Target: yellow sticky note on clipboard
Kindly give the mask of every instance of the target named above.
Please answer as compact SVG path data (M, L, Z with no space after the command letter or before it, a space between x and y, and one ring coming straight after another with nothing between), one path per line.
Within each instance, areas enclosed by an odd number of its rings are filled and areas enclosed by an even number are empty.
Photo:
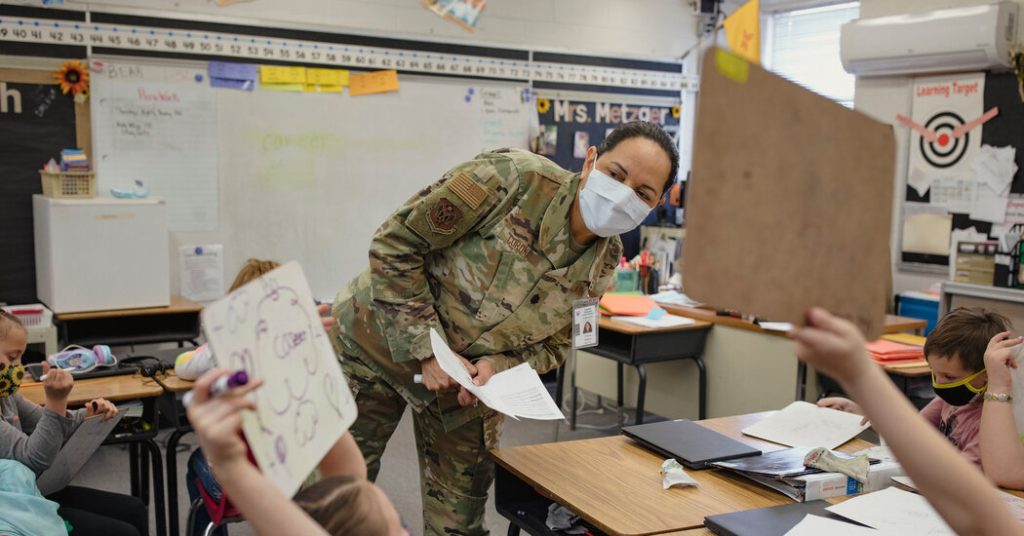
M384 71L378 71L362 74L352 74L349 78L349 88L351 96L358 96L370 94L390 92L398 90L400 86L396 70L386 70Z
M261 84L306 84L306 68L298 66L260 66L260 80Z
M340 69L312 68L306 68L306 78L305 82L307 85L322 86L346 86L349 82L349 71Z

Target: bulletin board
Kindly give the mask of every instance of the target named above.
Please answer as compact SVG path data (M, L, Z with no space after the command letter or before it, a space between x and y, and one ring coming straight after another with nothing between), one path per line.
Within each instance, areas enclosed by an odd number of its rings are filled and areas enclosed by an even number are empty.
M947 148L940 147L938 138L930 143L919 133L911 132L909 150L911 154L903 200L900 238L902 263L904 267L928 267L939 268L948 266L950 259L949 254L927 253L909 250L913 248L907 243L913 239L907 232L908 221L916 214L933 211L937 218L943 210L935 210L933 206L935 183L923 195L912 184L915 153L928 156L944 166L958 158L958 162L950 167L953 171L947 174L951 178L958 176L970 177L971 148L950 142ZM1020 129L1024 121L1024 105L1019 94L1017 81L1013 73L983 73L984 87L977 108L982 114L997 106L998 114L980 126L967 132L967 137L980 133L980 144L995 147L1016 147L1015 161L1019 169L1024 169L1024 132ZM1024 203L1018 196L1024 194L1024 173L1018 171L1010 183L1010 202L1006 220L1001 224L972 218L968 208L955 205L946 218L952 231L973 228L995 241L994 230L1024 222L1014 215ZM970 123L976 117L968 117L953 110L935 110L922 120L932 120L932 125L941 124L958 125ZM911 87L919 88L919 77ZM927 80L939 80L939 77L928 77ZM948 75L949 80L955 79L957 75ZM926 83L925 87L939 85ZM929 91L921 88L918 92Z
M80 147L91 152L90 125L90 111L88 105L75 103L71 95L63 95L55 83L51 70L0 69L0 141L0 198L2 205L0 212L0 242L3 246L3 264L0 270L0 301L15 304L36 302L33 220L31 196L42 192L38 170L51 158L58 158L63 148Z

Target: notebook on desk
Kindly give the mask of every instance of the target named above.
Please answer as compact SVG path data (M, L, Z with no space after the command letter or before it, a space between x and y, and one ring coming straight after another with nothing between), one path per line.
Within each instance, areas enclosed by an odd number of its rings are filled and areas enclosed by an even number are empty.
M818 500L723 514L705 517L705 527L714 534L720 536L782 536L786 534L809 514L859 525L834 514L825 509L831 505L825 501Z
M688 468L693 469L707 468L710 463L760 455L761 451L688 420L676 420L631 426L622 428L622 433L640 443L649 449L675 459Z

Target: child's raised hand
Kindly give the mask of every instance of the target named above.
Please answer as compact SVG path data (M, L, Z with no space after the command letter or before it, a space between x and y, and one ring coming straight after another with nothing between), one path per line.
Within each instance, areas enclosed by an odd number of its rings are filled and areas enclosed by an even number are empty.
M215 467L219 464L223 465L233 461L245 461L247 448L239 433L242 422L241 410L256 410L255 404L245 396L263 384L261 379L257 379L242 387L231 390L219 396L211 398L209 394L210 387L217 378L230 374L230 370L216 369L204 374L196 381L192 391L192 399L187 409L187 414L211 467Z
M873 364L867 354L863 337L853 324L843 319L834 316L824 309L815 307L807 312L807 326L792 331L789 336L796 341L796 352L798 357L819 371L835 378L840 381L851 381Z
M990 341L984 355L984 360L988 377L988 389L994 392L1006 393L1010 388L1012 383L1010 368L1017 368L1016 355L1020 349L1019 345L1024 341L1024 337L1011 337L1011 332L1007 331L995 335Z
M86 417L91 417L95 415L103 415L102 420L105 421L110 419L117 415L118 411L117 407L111 402L103 398L99 398L89 402L86 406Z
M71 391L73 386L73 377L68 371L54 367L50 367L49 363L44 361L43 364L43 373L46 377L43 383L45 397L49 401L57 402L61 403L65 402Z
M324 329L329 332L335 326L335 320L331 313L331 306L327 303L318 305L317 310Z

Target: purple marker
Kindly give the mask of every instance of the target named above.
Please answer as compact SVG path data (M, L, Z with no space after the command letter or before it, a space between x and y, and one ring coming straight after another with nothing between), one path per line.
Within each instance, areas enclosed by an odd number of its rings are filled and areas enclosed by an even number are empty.
M233 389L246 385L249 380L248 374L242 369L231 374L217 378L211 386L209 390L209 397L212 398L219 396ZM190 405L193 393L190 391L184 395L182 402L186 408Z

